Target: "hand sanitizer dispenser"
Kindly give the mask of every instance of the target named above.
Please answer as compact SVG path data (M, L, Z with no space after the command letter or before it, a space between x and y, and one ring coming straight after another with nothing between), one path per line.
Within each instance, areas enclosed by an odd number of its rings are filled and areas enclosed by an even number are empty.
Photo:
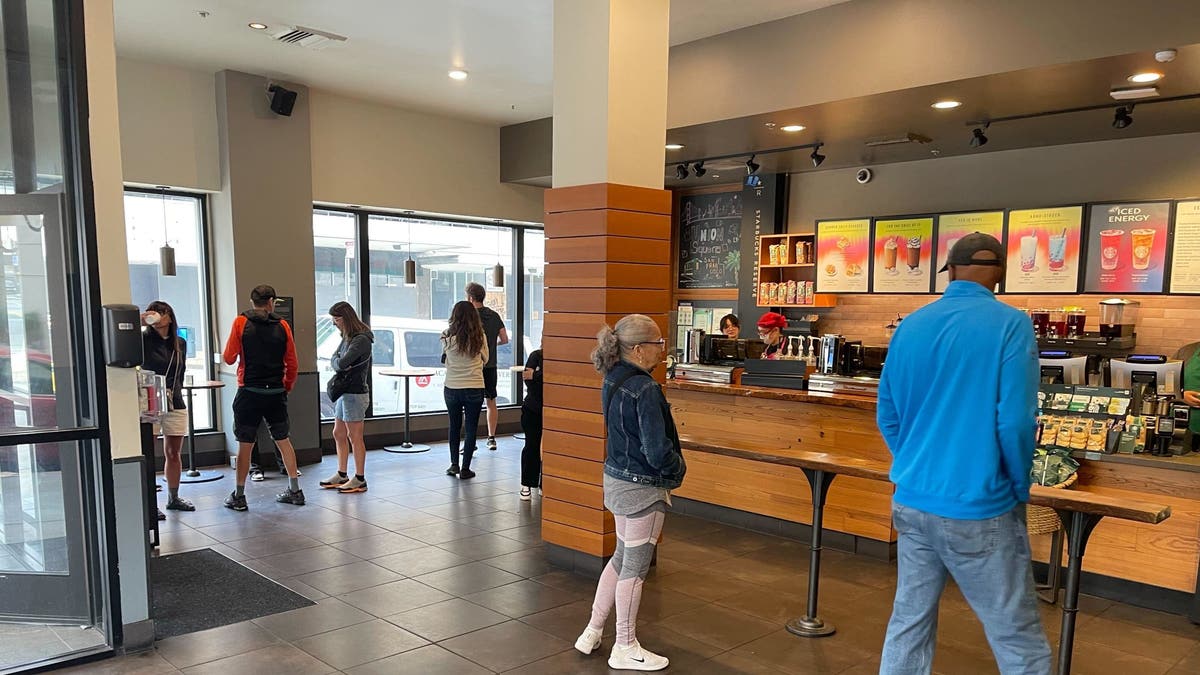
M103 342L106 365L121 368L131 368L143 364L142 338L140 328L141 319L139 309L136 305L114 304L103 306L103 317L104 323Z

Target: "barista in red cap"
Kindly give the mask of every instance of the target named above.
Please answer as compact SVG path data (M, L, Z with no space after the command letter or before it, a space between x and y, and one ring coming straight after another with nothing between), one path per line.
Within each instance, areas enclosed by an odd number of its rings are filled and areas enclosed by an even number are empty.
M783 342L782 329L787 327L787 320L784 315L774 312L767 312L760 317L757 323L759 338L767 345L761 358L773 360L777 358Z

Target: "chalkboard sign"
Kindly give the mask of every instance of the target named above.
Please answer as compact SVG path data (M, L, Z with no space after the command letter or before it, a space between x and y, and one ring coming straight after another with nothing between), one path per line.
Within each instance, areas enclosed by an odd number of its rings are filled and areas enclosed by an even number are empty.
M678 289L736 289L738 285L741 254L742 205L740 192L730 192L681 196L679 204L679 230Z

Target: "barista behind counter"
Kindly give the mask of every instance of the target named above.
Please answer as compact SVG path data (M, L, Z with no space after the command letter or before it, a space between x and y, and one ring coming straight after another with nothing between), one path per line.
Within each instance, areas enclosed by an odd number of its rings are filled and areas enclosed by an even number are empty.
M778 360L783 341L782 329L787 328L788 322L785 316L779 313L768 311L760 317L757 324L759 337L766 346L761 358L771 360Z

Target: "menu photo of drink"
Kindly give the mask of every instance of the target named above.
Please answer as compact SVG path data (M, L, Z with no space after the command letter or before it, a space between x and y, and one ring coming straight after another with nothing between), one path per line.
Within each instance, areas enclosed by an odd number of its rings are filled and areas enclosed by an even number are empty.
M933 227L934 220L931 216L899 219L877 219L874 224L874 261L872 287L873 293L906 293L911 294L926 293L930 292L932 275Z
M822 293L867 293L869 289L870 241L871 222L869 218L843 220L822 220L816 222L816 291Z
M978 212L944 214L938 215L935 264L935 291L939 293L944 292L949 283L949 272L938 272L947 261L951 249L960 238L975 232L991 235L1003 244L1004 211L984 211Z
M1109 293L1161 293L1164 288L1170 212L1170 202L1153 202L1092 204L1090 208L1087 241L1084 292Z
M1009 293L1077 293L1078 286L1083 206L1064 206L1050 208L1011 210L1008 215L1007 250L1008 256L1004 292Z
M1173 294L1200 294L1200 201L1181 201L1176 203L1171 260L1171 267L1169 292Z

